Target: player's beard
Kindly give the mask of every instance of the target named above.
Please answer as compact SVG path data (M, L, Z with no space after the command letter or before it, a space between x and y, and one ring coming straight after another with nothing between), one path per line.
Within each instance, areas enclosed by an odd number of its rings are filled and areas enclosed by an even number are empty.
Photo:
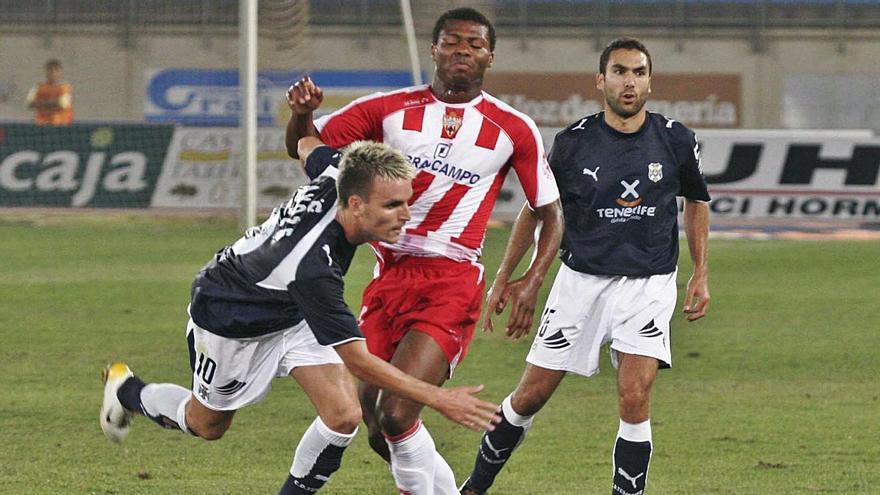
M615 95L611 95L607 93L605 95L605 99L608 106L614 113L624 119L632 117L639 113L643 108L647 100L647 93L639 94L633 104L629 106L625 106L621 104L619 98Z

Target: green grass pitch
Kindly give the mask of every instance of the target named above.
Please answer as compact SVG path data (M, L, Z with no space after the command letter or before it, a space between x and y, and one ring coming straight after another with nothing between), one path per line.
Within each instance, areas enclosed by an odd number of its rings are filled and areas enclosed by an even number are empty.
M292 379L279 379L265 402L240 411L229 433L219 442L207 442L162 429L139 417L127 441L119 446L104 439L97 420L101 397L100 370L107 361L124 358L144 380L190 383L184 333L189 286L194 273L217 249L237 236L232 220L205 218L158 218L120 213L94 215L40 214L10 210L0 216L0 494L274 494L286 476L297 440L315 414ZM711 242L711 308L708 318L690 325L677 315L673 324L674 370L660 372L653 399L654 453L649 492L655 494L880 494L880 334L877 312L880 248L877 242L815 242L722 240ZM499 477L493 494L607 494L610 490L610 452L617 427L614 373L606 356L602 373L592 379L570 376L537 419L529 437ZM531 338L509 343L501 334L477 334L470 356L459 369L453 384L486 383L485 399L498 402L516 385ZM396 494L387 466L369 451L363 430L322 494ZM439 448L460 480L469 472L480 435L450 424L431 411L424 416ZM356 308L372 267L370 250L362 249L347 279L349 303ZM509 231L492 228L486 242L484 261L491 278L499 262ZM690 269L685 254L678 287L682 288ZM541 304L553 277L546 281Z

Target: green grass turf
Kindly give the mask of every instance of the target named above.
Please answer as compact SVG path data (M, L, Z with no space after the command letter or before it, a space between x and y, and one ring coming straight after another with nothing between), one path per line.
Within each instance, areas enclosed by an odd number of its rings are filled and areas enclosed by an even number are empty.
M123 358L146 380L190 383L184 333L189 286L194 273L221 246L237 237L232 220L201 218L157 218L122 213L59 215L6 211L0 219L0 494L175 494L275 493L286 475L296 443L315 413L293 380L278 379L266 402L240 411L231 430L219 442L207 442L162 429L139 417L127 441L118 446L105 440L96 421L101 398L100 370L107 361ZM880 494L880 334L877 315L880 245L875 242L793 242L724 240L711 243L712 306L708 318L688 325L678 314L673 324L675 369L661 373L653 398L654 453L649 492L655 494ZM616 430L615 374L605 357L600 375L591 379L570 376L538 417L529 437L496 481L493 494L609 494L610 451ZM517 342L479 333L453 384L486 383L485 399L498 402L516 385L531 338ZM386 465L370 452L362 431L322 494L396 494ZM439 448L461 480L469 472L480 435L450 424L431 411L424 416ZM362 248L347 279L349 303L355 308L372 267L371 253ZM495 272L507 238L506 229L490 229L484 258L488 275ZM685 254L680 289L689 272Z

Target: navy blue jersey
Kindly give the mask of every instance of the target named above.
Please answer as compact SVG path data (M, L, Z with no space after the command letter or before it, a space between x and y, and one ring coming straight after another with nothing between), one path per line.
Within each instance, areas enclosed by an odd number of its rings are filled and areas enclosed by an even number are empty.
M313 180L296 191L291 199L275 209L264 223L248 230L245 235L233 244L224 248L198 273L192 286L190 314L196 324L215 334L232 338L247 338L279 331L295 325L305 319L320 345L337 345L363 336L343 297L343 277L351 263L356 247L346 240L342 227L335 219L337 207L336 174L340 154L330 147L318 147L309 155L306 171Z
M604 113L600 112L579 121L557 134L551 152L549 162L558 184L565 218L565 230L560 251L561 260L573 270L594 275L627 276L647 276L674 272L679 254L676 196L683 196L692 200L709 201L709 194L700 169L699 148L693 132L682 124L658 114L648 112L644 125L635 133L627 134L616 131L604 122Z

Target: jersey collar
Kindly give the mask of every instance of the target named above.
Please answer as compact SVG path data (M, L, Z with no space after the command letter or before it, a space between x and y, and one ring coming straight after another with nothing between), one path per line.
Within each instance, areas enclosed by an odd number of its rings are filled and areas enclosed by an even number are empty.
M627 139L635 138L643 134L648 129L651 124L652 119L652 115L650 112L646 112L646 116L645 121L641 127L636 131L632 133L624 133L617 130L608 125L604 118L605 111L599 113L599 122L600 126L604 131L613 136L618 138Z
M482 102L485 97L485 92L481 90L479 94L471 100L467 102L461 103L448 103L438 99L434 94L430 85L427 87L427 91L430 95L436 102L451 108L463 108L475 106Z

